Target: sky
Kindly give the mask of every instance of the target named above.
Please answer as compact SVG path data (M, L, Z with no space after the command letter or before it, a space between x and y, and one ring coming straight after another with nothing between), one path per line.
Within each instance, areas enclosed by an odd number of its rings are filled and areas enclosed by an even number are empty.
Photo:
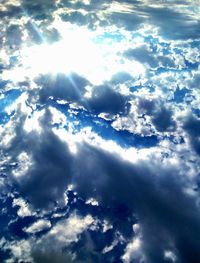
M102 0L0 0L0 226L0 262L11 263L165 263L200 263L200 76L200 0L118 0L114 1Z

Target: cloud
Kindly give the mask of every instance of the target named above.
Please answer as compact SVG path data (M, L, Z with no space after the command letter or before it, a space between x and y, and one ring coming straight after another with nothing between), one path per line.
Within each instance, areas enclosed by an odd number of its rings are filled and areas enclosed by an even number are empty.
M164 38L177 40L178 39L186 40L187 39L196 39L199 34L199 24L198 17L195 12L187 10L195 10L196 3L192 3L188 1L158 1L155 3L151 1L113 1L111 2L105 1L97 2L96 0L91 2L87 5L80 1L70 2L62 1L60 6L64 6L71 10L69 15L62 14L62 17L73 23L81 24L87 24L90 26L92 21L94 25L96 20L102 26L108 25L112 24L130 31L138 29L145 24L149 24L158 29ZM79 10L85 10L84 16Z
M7 3L4 3L2 7L1 5L0 12L0 17L4 19L5 18L9 17L9 18L13 17L18 18L22 16L22 14L21 9L19 5L15 5L17 4L13 1L7 1Z
M80 160L76 162L80 165L76 169L73 179L78 193L85 198L93 197L99 201L99 204L113 209L120 204L124 204L135 213L139 220L143 237L142 244L143 252L148 262L158 262L164 260L163 255L165 249L172 247L177 250L181 262L198 261L192 256L191 250L198 254L198 243L194 237L200 234L195 232L199 227L199 222L198 209L193 198L184 194L182 189L187 185L187 180L186 175L180 180L179 167L172 166L164 167L156 161L157 165L155 167L153 159L140 163L134 166L121 160L117 157L100 150L95 149L88 145L83 147L79 155ZM190 226L189 233L186 229L186 226ZM81 161L85 155L84 162ZM80 172L84 169L84 173Z
M139 222L141 229L141 250L140 255L145 258L147 262L164 262L165 251L173 250L181 262L196 262L192 254L199 255L197 238L199 234L199 216L197 204L197 196L185 193L185 189L196 189L196 179L187 177L188 164L183 162L173 164L155 154L147 156L143 161L139 159L134 164L124 160L119 154L109 152L97 146L92 146L82 141L77 144L77 152L73 155L69 150L67 144L63 143L53 132L51 127L52 119L50 110L46 110L44 114L40 119L40 125L42 129L39 133L35 131L27 133L23 130L23 114L16 128L16 135L7 151L13 161L24 150L30 156L32 165L23 175L15 179L17 183L17 188L29 201L32 206L44 210L50 210L56 206L64 207L64 194L69 184L74 184L74 189L83 200L95 199L101 207L110 209L109 221L113 222L117 216L119 223L116 229L129 240L131 235L127 217L130 217L130 226L134 220ZM45 253L40 250L40 245L37 245L35 254L36 262L45 258L52 260L46 255L51 247L49 241L44 236L45 246ZM63 224L58 229L53 227L47 235L56 239L53 243L58 245L62 238ZM58 255L54 250L50 255L52 259ZM58 257L61 262L69 255ZM147 110L152 110L144 104ZM66 243L64 238L62 244ZM196 134L194 130L191 134Z
M134 96L132 100L130 96L129 97L130 109L125 116L119 117L112 123L113 127L118 130L127 130L132 133L136 133L139 135L146 136L155 135L155 133L174 132L176 128L176 123L173 117L173 111L170 105L162 100L152 96L148 98L147 96L140 95L138 96Z
M115 25L117 25L116 26L124 28L131 31L133 30L137 30L141 24L145 21L142 15L141 15L136 11L134 9L123 12L123 10L117 10L119 11L112 10L112 5L109 11L109 9L108 8L108 13L105 13L105 20L109 21L107 22ZM123 5L120 6L123 8Z
M19 207L18 212L17 210L17 214L19 217L23 217L30 216L35 213L32 212L34 211L31 211L30 205L26 203L23 199L24 198L17 198L13 200L13 207Z
M199 209L197 205L197 195L189 195L183 189L189 189L195 193L196 185L196 178L189 178L187 174L188 164L183 161L173 164L155 154L147 156L144 160L137 160L134 164L126 161L118 154L110 152L83 142L77 144L78 151L74 155L70 152L67 145L62 142L53 132L51 128L52 117L50 111L46 110L40 120L41 132L32 132L26 133L23 129L23 116L16 128L16 135L7 151L14 161L22 150L27 152L32 161L31 168L16 180L18 188L34 207L44 210L50 210L56 206L64 206L64 194L69 184L74 184L74 189L83 200L95 199L102 208L110 208L109 221L113 222L117 216L119 222L116 229L129 240L131 234L127 218L130 218L130 225L135 221L139 222L141 229L140 251L138 257L144 257L147 262L163 262L166 258L165 251L175 251L179 262L196 262L199 254L198 246L199 226ZM64 226L61 221L42 238L43 251L39 239L32 248L32 255L36 262L41 262L45 260L52 262L57 258L62 262L68 258L73 258L73 252L67 248L67 254L57 254L61 243L64 248L71 236L63 232ZM84 254L90 253L90 246L88 247L89 238ZM131 257L131 244L127 250L127 257ZM52 241L56 248L50 252ZM191 135L196 136L196 132L189 130ZM152 109L144 104L147 110ZM133 232L133 248L135 239ZM75 236L71 239L78 241Z
M24 228L24 231L27 233L33 233L33 234L41 231L49 229L51 226L51 225L50 221L42 219L41 219L37 221L28 227Z
M177 10L172 9L173 5L169 7L170 6L164 7L161 5L157 7L143 6L139 7L137 11L141 10L140 11L147 15L148 19L147 19L152 25L157 26L160 30L163 37L167 39L180 39L184 40L189 39L196 39L199 33L199 22L196 18L189 15L185 13L182 13ZM176 4L175 2L175 6L176 8Z
M188 134L190 142L193 148L199 156L200 154L200 119L195 116L191 114L187 115L189 116L186 116L183 126L186 131Z
M199 208L199 180L198 176L200 145L199 95L198 49L199 21L196 10L198 2L169 0L163 1L96 1L62 1L45 0L43 1L22 1L20 6L18 1L3 1L0 5L1 24L6 26L1 32L0 69L2 73L1 92L1 114L7 114L5 120L0 124L1 144L1 208L3 230L1 242L2 254L6 251L8 261L53 262L114 262L114 261L155 263L164 262L198 262L200 257L199 246L200 227ZM81 62L80 72L43 74L33 72L34 56L30 57L29 72L25 70L21 53L30 46L42 48L39 57L46 47L44 43L52 43L63 39L62 45L52 45L56 57L46 56L50 70L54 63L65 65L65 60L75 67ZM13 104L7 103L14 87L22 93L19 99L12 97ZM64 48L68 42L70 49L77 48L68 61L70 53ZM40 60L35 59L36 69L45 56ZM96 50L102 57L95 60ZM65 43L63 31L67 36ZM139 225L139 232L134 228ZM62 47L61 53L58 47Z
M174 63L172 59L169 58L171 57L160 55L158 51L157 53L154 52L149 48L145 45L143 45L134 49L128 49L125 53L124 55L131 60L131 59L135 59L142 63L145 63L149 68L154 69L158 68L159 67L164 67L166 68L173 67L171 68L175 67Z
M72 253L67 248L71 242L77 242L81 233L91 227L95 220L89 215L82 217L76 214L71 214L69 218L61 221L54 226L49 232L36 242L32 244L32 252L31 252L34 262L40 263L41 262L53 262L51 263L57 262L61 263L62 262L76 262L80 262L76 258L76 253Z
M173 114L172 110L168 109L163 106L161 106L161 107L158 111L153 114L152 122L155 126L157 130L161 132L171 130L172 132L175 128L175 123L173 119L172 120Z
M20 191L23 192L34 207L39 208L47 209L54 206L55 202L64 202L64 193L70 180L70 169L71 157L68 148L51 130L48 126L51 122L51 116L50 111L47 110L41 120L42 132L38 133L35 131L28 133L23 129L23 120L19 127L16 128L16 135L13 139L11 145L7 151L11 154L13 162L21 152L26 152L31 159L31 163L27 168L22 170L22 174L16 178Z
M172 3L167 3L167 1L165 6L162 1L157 2L157 6L153 5L147 1L147 3L139 2L136 1L135 5L130 5L130 1L123 1L121 8L127 4L131 6L129 12L124 12L119 13L119 20L115 23L119 26L124 26L127 30L132 30L135 28L131 24L140 25L144 23L149 23L153 26L157 27L164 38L169 39L180 39L184 40L189 39L195 39L199 34L199 22L196 16L192 12L189 14L186 12L180 12L178 6L177 0ZM186 6L192 3L185 2Z
M113 89L113 87L106 85L101 85L103 86L98 86L93 88L92 92L91 97L87 102L89 110L91 110L95 112L96 113L101 113L103 112L115 115L124 112L127 99L127 98L119 93Z
M53 0L45 0L41 1L37 0L33 2L34 1L28 0L23 0L21 4L21 6L25 13L27 13L28 16L33 18L36 20L41 20L46 19L51 20L52 18L52 11L56 10L55 9L55 1Z
M22 42L22 33L21 29L18 25L14 25L14 24L9 26L6 33L7 33L6 38L7 45L13 48L19 48L21 46Z
M140 237L134 237L132 241L132 242L129 243L126 248L125 253L122 258L123 260L123 262L132 262L136 261L140 262L144 261L143 255L141 249L140 251L141 242Z
M57 100L65 100L71 102L81 102L83 94L86 91L85 88L89 83L86 79L74 73L72 74L67 75L59 73L55 78L49 75L45 75L41 77L37 80L37 84L41 86L43 88L39 91L40 101L42 103L46 103L50 96Z
M33 43L37 44L41 44L43 42L43 38L40 30L39 29L33 22L29 21L28 21L26 25L25 26L26 30L27 29L28 34L30 37L30 41Z

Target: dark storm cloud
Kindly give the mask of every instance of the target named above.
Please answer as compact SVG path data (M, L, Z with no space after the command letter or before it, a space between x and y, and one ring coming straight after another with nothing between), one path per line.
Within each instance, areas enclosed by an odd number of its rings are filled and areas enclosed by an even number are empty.
M177 251L178 262L184 263L189 262L197 262L200 256L199 247L200 243L199 239L200 229L199 216L198 209L195 203L195 198L186 195L182 191L189 181L186 176L180 176L179 167L170 166L164 167L156 161L151 160L133 165L120 159L116 156L94 148L88 145L83 145L80 150L76 160L77 165L74 171L73 178L78 193L85 198L94 197L104 206L113 209L120 204L126 205L137 216L142 227L143 243L142 248L146 258L146 262L165 262L164 257L164 251L169 249Z
M187 116L184 122L183 128L186 130L189 136L190 142L193 148L197 153L199 156L200 154L200 119L195 116L191 114Z
M165 107L161 107L158 111L154 113L152 120L152 122L155 126L157 130L161 132L168 131L173 131L175 127L175 123L173 119L172 120L173 115L173 111Z
M174 250L180 263L197 262L200 255L199 248L200 220L195 196L186 195L183 190L188 187L192 190L196 188L194 180L192 187L189 179L186 174L184 176L182 168L171 165L163 165L160 161L155 158L147 158L146 161L139 161L135 164L123 161L120 157L84 143L78 145L78 150L77 154L73 155L69 152L68 147L52 132L50 124L52 118L50 113L47 109L45 115L41 118L40 123L42 129L41 133L34 132L26 133L23 129L24 122L26 117L22 115L16 127L16 134L7 153L12 156L12 161L15 162L18 155L24 151L31 157L32 164L22 177L17 178L17 182L19 189L25 198L27 198L35 208L48 209L52 208L57 203L62 204L63 195L66 189L68 184L73 183L78 194L85 200L92 197L98 200L101 206L110 209L112 214L123 205L136 216L141 227L142 235L142 251L146 258L146 262L150 263L165 262L164 255L165 250ZM199 134L199 120L190 117L185 126L191 137L196 139ZM52 244L43 244L44 249L41 255L37 249L33 252L36 260L45 259L49 260L49 254ZM156 106L150 101L142 101L139 104L141 109L151 115L154 111ZM126 234L125 228L121 228L122 234ZM57 257L57 252L54 251L51 255ZM66 258L61 254L60 259Z
M82 101L84 92L86 91L85 88L89 83L86 79L74 73L67 75L59 73L56 76L46 75L40 77L36 80L37 84L41 86L42 87L39 93L41 103L46 103L49 97L51 96L55 99L66 100L70 102L76 102L78 103Z
M86 79L74 73L69 75L59 74L55 77L47 75L43 76L36 80L37 84L41 86L41 89L39 93L40 98L39 100L41 104L46 103L49 97L52 97L56 100L65 100L69 102L74 102L79 105L83 106L88 110L94 113L98 114L103 112L111 114L116 114L124 112L127 101L127 97L122 95L118 92L114 90L112 86L108 85L104 85L96 86L92 87L92 91L91 98L84 98L83 96L86 91L86 86L90 84ZM112 80L112 82L119 83L123 78L127 78L128 74L122 74L121 78L120 76L119 76Z
M107 113L113 114L117 114L124 111L127 99L127 98L116 91L110 86L106 85L102 85L102 86L93 87L92 96L87 102L88 108L96 113L106 112Z
M144 114L151 116L151 119L152 123L159 132L172 131L174 131L176 126L176 124L174 120L173 119L173 111L161 101L155 100L149 100L144 98L140 98L137 105L139 113Z
M153 111L155 108L155 100L146 99L144 98L140 98L138 102L138 111L143 114L145 114L152 115Z
M112 214L121 206L125 207L135 215L141 227L142 237L142 245L141 249L146 258L146 262L151 263L168 262L164 258L164 250L170 250L174 251L180 263L192 262L197 263L200 256L199 244L200 226L199 208L197 206L195 196L191 196L184 193L184 189L189 187L192 190L196 189L195 180L191 181L179 166L168 165L164 165L156 158L148 158L144 161L138 161L135 165L125 161L120 157L84 143L78 145L78 153L72 156L66 145L61 142L53 133L49 125L51 121L51 115L47 109L45 114L40 121L43 131L39 134L33 132L26 134L23 130L23 117L16 128L16 137L12 142L9 154L13 155L13 162L21 151L26 151L31 158L33 162L25 175L18 179L19 189L35 208L39 208L48 209L53 207L56 202L62 201L64 191L66 190L68 184L73 183L78 194L82 198L86 200L92 197L98 200L101 206L105 208L109 208ZM59 252L52 250L52 242L48 241L42 245L43 250L35 248L34 255L36 262L40 262L45 259L53 263L53 257L57 258ZM199 122L196 120L192 120L185 126L195 139L198 134ZM151 112L151 107L146 104L145 108ZM60 254L60 260L64 260L64 256ZM50 260L49 253L53 256ZM121 228L122 234L125 229ZM192 128L195 123L194 130Z
M25 117L22 117L16 127L16 135L14 138L8 151L11 156L13 161L17 161L16 159L21 153L25 151L31 159L31 163L30 167L27 171L17 182L20 190L35 208L41 208L48 209L54 206L56 202L61 202L62 205L64 191L66 190L67 184L70 180L70 169L71 157L67 145L58 139L50 129L51 117L50 113L47 109L41 120L42 131L41 135L36 132L26 133L23 128Z
M187 195L183 191L186 186L192 188L190 181L180 168L172 165L164 166L157 160L152 158L134 164L124 161L116 155L109 153L86 144L80 144L78 148L78 153L72 157L65 146L53 135L51 131L46 130L44 135L37 136L32 140L27 140L27 146L33 158L34 162L33 166L25 176L20 179L20 186L23 192L30 200L33 205L40 208L45 208L53 202L61 199L64 190L68 183L73 183L78 194L85 200L92 197L98 200L102 207L109 208L112 213L123 206L132 212L136 217L141 226L142 238L142 245L141 249L148 263L168 262L164 257L164 250L170 250L174 251L180 263L199 263L200 253L199 247L200 243L199 237L200 235L200 221L199 210L197 206L195 197ZM66 258L60 252L53 249L54 243L49 239L44 239L44 242L38 247L33 247L33 252L36 262L41 262L42 259L48 262L57 262L56 259L59 255L61 262ZM47 116L43 121L47 122ZM51 260L48 255L52 255ZM87 246L85 250L87 255Z
M52 13L55 9L56 5L55 4L55 0L38 0L34 1L30 0L23 0L21 4L21 8L23 9L25 15L32 18L36 20L43 20L47 19L48 20L53 20Z

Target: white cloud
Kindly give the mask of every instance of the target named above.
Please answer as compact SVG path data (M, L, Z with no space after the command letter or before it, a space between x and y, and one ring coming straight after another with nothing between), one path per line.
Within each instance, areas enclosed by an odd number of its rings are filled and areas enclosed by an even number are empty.
M47 235L46 238L54 239L55 240L60 243L68 245L69 243L78 241L78 235L80 234L94 223L94 220L91 215L88 215L84 217L81 217L76 214L72 214L68 219L64 220L61 221L54 226Z
M18 178L26 174L31 166L32 166L32 160L30 156L25 152L21 152L17 158L17 166L14 170L13 168L12 174L17 178Z
M14 199L13 200L13 204L14 208L16 206L20 207L19 208L17 212L18 216L20 217L24 217L34 215L34 213L27 202L25 202L25 200L21 198L16 198Z
M172 262L176 262L177 257L176 256L172 251L168 250L167 249L164 253L164 258L167 259L168 259Z
M132 241L128 244L125 250L125 252L123 256L122 257L123 262L128 263L132 261L133 260L138 260L138 262L142 262L143 258L144 258L143 253L141 247L141 241L140 237L134 237Z
M98 206L99 205L98 201L93 198L91 198L87 200L86 203L87 204L89 204L93 206Z
M39 220L35 222L31 225L29 227L25 227L23 230L28 233L32 234L45 230L49 229L51 226L51 222L48 220L43 219L39 219Z
M33 262L33 258L31 256L31 243L27 240L19 240L21 241L17 241L7 242L4 246L5 251L6 249L10 250L11 254L11 257L8 259L4 261L7 263L12 263L20 260L21 261L29 262Z

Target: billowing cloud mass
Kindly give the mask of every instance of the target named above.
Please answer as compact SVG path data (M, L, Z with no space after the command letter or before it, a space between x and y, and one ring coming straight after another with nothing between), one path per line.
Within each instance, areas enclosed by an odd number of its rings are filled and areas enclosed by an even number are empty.
M73 262L78 263L110 263L162 263L166 262L187 263L200 263L200 123L200 0L189 1L167 0L163 1L139 0L110 1L84 0L9 0L0 2L0 181L0 262L51 263Z

